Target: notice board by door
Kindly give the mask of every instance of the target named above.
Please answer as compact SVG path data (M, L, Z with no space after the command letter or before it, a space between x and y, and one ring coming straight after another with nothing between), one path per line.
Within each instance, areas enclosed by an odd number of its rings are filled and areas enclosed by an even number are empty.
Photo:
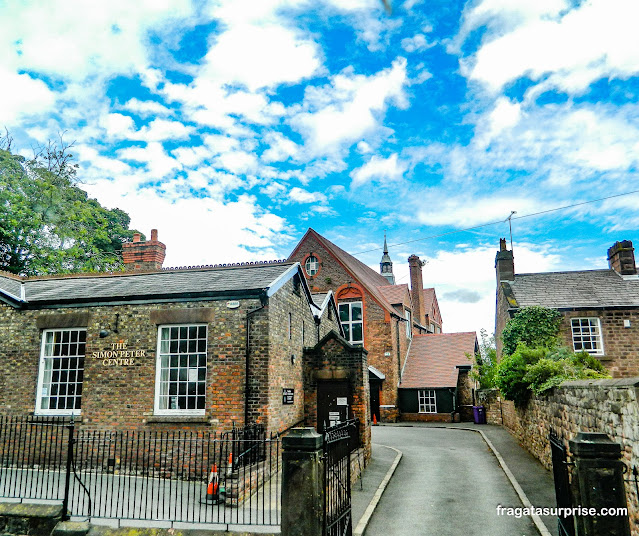
M351 409L352 397L349 383L345 381L322 381L317 383L317 416L318 420L317 425L318 432L322 433L326 428L347 421L353 414Z

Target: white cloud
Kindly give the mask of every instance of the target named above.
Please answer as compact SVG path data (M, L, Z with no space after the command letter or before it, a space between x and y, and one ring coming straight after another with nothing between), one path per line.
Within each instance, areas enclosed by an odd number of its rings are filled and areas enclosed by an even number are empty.
M288 197L291 201L304 204L309 203L324 203L328 200L325 194L318 192L310 192L298 187L294 187L288 192Z
M639 71L639 49L637 45L635 21L639 18L639 4L633 0L593 0L581 3L566 11L560 11L565 2L545 1L538 9L523 8L523 4L536 5L531 2L517 2L517 9L498 11L495 6L503 7L504 1L489 0L472 10L468 16L470 28L478 25L490 13L501 23L499 29L495 31L496 22L491 25L494 33L487 37L473 57L462 62L462 72L471 79L479 81L492 91L498 91L512 81L525 77L541 83L543 88L556 88L567 93L581 93L593 82L601 78L626 78ZM512 25L512 17L517 17L521 24Z
M0 77L2 81L2 91L3 95L0 101L0 124L8 128L21 122L26 118L48 111L53 107L56 99L54 92L49 89L45 83L26 74L18 74L6 71L0 65Z
M167 4L150 0L131 2L127 0L113 0L107 3L90 3L80 0L70 0L63 2L28 3L16 2L7 4L0 19L0 45L13 68L29 70L69 79L83 79L90 73L101 73L132 72L147 65L147 54L145 46L145 34L148 29L191 14L191 4L186 0L178 1Z
M352 186L357 187L373 180L381 181L386 180L396 181L401 178L407 167L406 165L398 161L398 156L395 152L387 158L383 158L378 156L374 156L363 166L352 171L350 175L352 179Z
M401 40L401 45L404 50L409 53L418 52L428 49L435 45L435 43L429 43L425 35L420 33L421 34L417 34L410 38L405 38Z
M521 105L505 97L501 97L496 100L494 108L487 115L485 120L478 122L479 129L484 130L483 134L478 135L477 142L482 146L487 146L494 138L498 136L505 130L514 127L519 121L521 117Z
M108 138L127 139L132 139L135 135L135 121L129 116L118 113L109 113L99 118L99 125L107 131Z
M137 134L136 138L145 141L157 141L181 139L188 138L194 130L193 126L188 126L178 121L171 121L163 119L155 119L148 125L141 128Z
M175 159L168 156L160 142L150 142L144 147L130 147L118 151L118 156L123 159L144 163L152 180L159 180L169 175L172 171L181 168L180 163Z
M136 98L132 98L124 104L123 108L128 111L132 112L142 117L146 117L150 115L156 116L159 115L171 115L171 110L158 102L154 101L142 101Z
M381 128L380 119L390 102L401 108L408 106L403 87L406 82L406 60L398 57L390 67L370 76L356 75L348 70L332 78L331 84L321 87L311 87L307 88L302 110L294 114L290 123L305 136L307 149L313 154L325 154L340 149L342 145L348 146L365 135Z
M282 162L292 158L294 159L301 151L301 147L290 139L278 132L273 132L266 135L263 141L270 146L261 154L261 159L266 162Z

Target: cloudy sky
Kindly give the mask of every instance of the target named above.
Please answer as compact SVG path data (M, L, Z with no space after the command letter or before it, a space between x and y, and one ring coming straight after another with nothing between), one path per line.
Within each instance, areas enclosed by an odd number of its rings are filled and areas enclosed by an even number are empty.
M406 258L414 252L429 262L424 268L424 284L436 287L446 331L494 329L494 258L500 237L510 236L506 219L511 212L516 271L523 272L606 267L606 250L615 240L637 239L639 194L625 195L534 216L530 215L637 190L639 147L639 32L639 3L634 0L402 0L395 0L391 14L384 11L381 0L196 0L0 1L0 80L0 125L9 129L21 153L64 132L65 141L74 141L83 188L107 207L121 207L132 216L132 225L148 235L153 227L167 246L167 266L285 258L309 226L377 269L385 230L399 283L408 282Z

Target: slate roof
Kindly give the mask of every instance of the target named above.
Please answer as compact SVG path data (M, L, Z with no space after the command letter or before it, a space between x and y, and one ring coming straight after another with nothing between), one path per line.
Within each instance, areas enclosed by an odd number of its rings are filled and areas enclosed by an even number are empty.
M413 337L410 349L399 387L416 389L427 388L453 388L457 386L458 370L457 366L469 366L473 363L465 354L473 355L477 347L476 332L462 332L460 333L448 333L417 335Z
M516 274L514 282L505 282L513 292L518 307L537 305L556 309L577 307L582 308L620 307L639 306L639 278L624 278L612 269L597 270L522 274Z
M7 292L16 297L20 297L20 284L24 286L26 302L31 304L81 301L120 300L178 296L202 296L229 293L229 294L262 290L270 288L297 263L276 263L205 267L197 269L185 269L165 270L157 272L89 275L81 274L53 277L39 277L18 279L0 276L0 293Z

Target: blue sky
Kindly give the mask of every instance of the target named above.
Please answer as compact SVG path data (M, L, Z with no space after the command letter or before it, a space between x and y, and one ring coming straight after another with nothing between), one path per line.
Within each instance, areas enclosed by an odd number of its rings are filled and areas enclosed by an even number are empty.
M148 235L153 227L167 246L166 267L286 257L309 226L377 269L385 230L399 283L408 282L406 258L414 252L429 262L423 269L425 285L436 287L446 331L494 329L494 256L501 236L509 236L506 219L511 212L517 272L606 268L606 249L617 240L636 239L638 194L622 196L536 216L522 216L636 190L639 152L639 36L635 28L639 7L635 0L475 0L396 0L389 15L378 0L260 0L96 2L72 1L29 2L0 0L0 76L3 80L0 119L22 152L59 135L74 143L83 187L104 205L127 210L134 226ZM502 223L459 232L455 231L497 221Z

